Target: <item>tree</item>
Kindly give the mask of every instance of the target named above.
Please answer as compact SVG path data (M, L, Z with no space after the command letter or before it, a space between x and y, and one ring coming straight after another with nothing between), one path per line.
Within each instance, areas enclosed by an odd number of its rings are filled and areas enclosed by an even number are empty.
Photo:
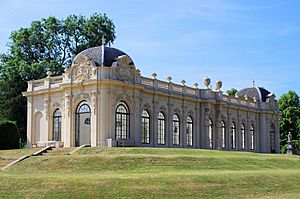
M8 44L9 49L7 54L0 54L0 119L12 120L17 122L17 124L20 128L21 137L26 138L26 123L27 109L26 98L22 96L22 92L26 91L27 85L26 81L34 79L45 78L47 70L51 70L54 75L60 75L66 67L69 67L75 55L81 51L88 48L101 45L102 36L108 45L112 44L115 39L115 26L112 21L104 14L95 13L88 18L80 15L69 15L65 19L60 20L54 17L43 18L38 21L33 21L29 28L21 28L11 33L10 40Z
M280 134L281 146L284 146L287 142L287 136L290 131L292 134L293 140L300 140L300 110L299 97L295 91L289 91L287 92L289 93L284 94L279 98L278 102L279 106L279 110L281 111L280 126Z
M230 89L225 92L230 96L236 96L234 95L238 92L237 89L233 88Z

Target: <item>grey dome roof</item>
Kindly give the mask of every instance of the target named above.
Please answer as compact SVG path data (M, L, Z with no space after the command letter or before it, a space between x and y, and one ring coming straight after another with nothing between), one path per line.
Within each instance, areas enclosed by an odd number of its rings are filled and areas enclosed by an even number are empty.
M240 97L244 97L246 95L250 98L251 98L255 97L257 101L264 102L266 102L266 98L267 100L269 93L270 95L270 92L264 88L260 87L249 87L251 88L246 88L242 89L236 93Z
M83 55L92 61L97 66L101 66L102 56L102 47L100 46L96 47L89 48L79 53L75 58L73 62L74 63L76 63L76 59L79 55ZM126 53L118 49L109 47L105 47L104 50L104 66L112 66L112 63L116 61L116 58L122 55L126 55L129 57ZM134 65L133 61L130 65Z

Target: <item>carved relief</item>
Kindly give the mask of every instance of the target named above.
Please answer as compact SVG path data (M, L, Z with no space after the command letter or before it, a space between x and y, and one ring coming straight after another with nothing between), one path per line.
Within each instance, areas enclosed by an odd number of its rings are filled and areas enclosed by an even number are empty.
M97 104L98 92L94 91L93 93L92 91L92 95L91 100L92 98L91 102L92 101L93 112L96 113Z
M48 113L50 100L48 99L44 99L44 109L46 117L46 120L48 120Z
M86 93L81 92L79 95L78 93L74 99L74 102L76 102L84 100L90 101L90 95Z
M85 56L81 54L80 53L76 59L76 64L73 64L72 67L72 78L74 82L80 82L91 78L92 74L95 74L95 70L92 72L92 62Z
M136 71L134 66L129 64L133 63L132 62L132 60L126 55L122 55L115 59L117 60L113 65L114 69L114 73L116 77L120 80L134 82L135 78L135 75Z
M54 108L60 107L60 104L57 102L56 101L53 105L53 109Z

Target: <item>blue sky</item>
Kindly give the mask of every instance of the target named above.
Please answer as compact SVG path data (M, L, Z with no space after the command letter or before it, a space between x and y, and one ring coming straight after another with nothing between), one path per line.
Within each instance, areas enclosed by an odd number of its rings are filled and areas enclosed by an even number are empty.
M239 89L251 86L254 79L256 86L261 86L275 93L277 97L291 89L300 94L300 0L253 0L249 1L241 0L155 0L148 1L134 0L42 0L0 0L0 53L8 51L6 45L9 41L10 32L30 25L31 21L52 16L62 19L71 14L78 14L89 16L95 12L107 14L115 23L117 37L113 46L122 50L129 54L144 76L150 77L153 72L157 73L159 79L164 79L168 76L172 76L173 82L178 83L184 79L190 87L196 82L203 88L203 78L208 75L212 80L213 86L218 79L223 81L223 91L233 87Z

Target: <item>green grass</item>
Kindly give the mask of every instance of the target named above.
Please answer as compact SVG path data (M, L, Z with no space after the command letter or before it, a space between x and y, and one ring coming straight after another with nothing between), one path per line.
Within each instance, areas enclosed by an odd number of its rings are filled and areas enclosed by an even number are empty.
M300 182L300 156L282 155L278 154L272 155L249 153L186 149L128 148L85 148L72 155L38 156L32 157L0 173L0 198L299 198ZM0 151L0 157L4 155L8 151Z

